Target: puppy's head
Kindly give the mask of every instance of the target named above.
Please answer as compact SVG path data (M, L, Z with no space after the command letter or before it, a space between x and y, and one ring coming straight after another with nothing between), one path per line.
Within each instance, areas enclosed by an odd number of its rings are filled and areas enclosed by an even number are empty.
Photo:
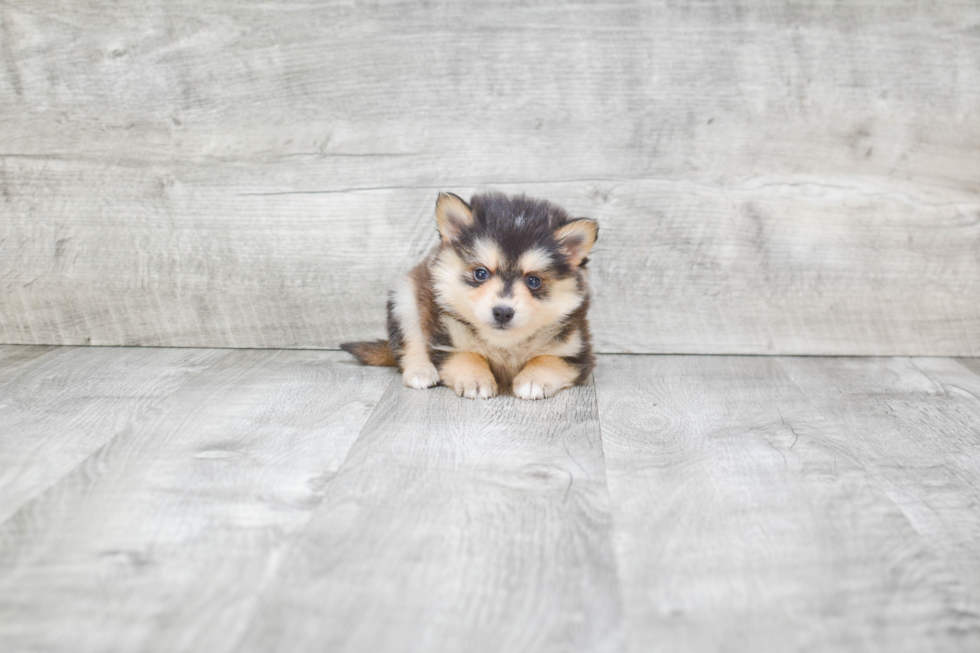
M550 203L521 196L511 197L495 193L474 196L469 204L456 195L441 193L437 201L436 216L442 243L434 269L435 289L439 301L474 327L485 340L497 346L505 346L525 340L541 329L560 321L581 305L587 294L584 268L598 232L597 222L586 218L570 219L564 210Z

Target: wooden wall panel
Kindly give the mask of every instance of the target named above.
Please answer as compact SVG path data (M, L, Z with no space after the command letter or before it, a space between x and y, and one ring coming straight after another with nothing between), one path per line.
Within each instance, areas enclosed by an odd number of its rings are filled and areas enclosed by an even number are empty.
M593 5L376 3L370 6L169 1L107 3L11 0L0 9L0 342L331 348L344 339L381 334L384 288L434 241L430 212L438 188L467 194L487 186L542 195L599 219L603 227L595 259L597 346L607 352L980 355L980 8L974 3L856 2L840 8L818 3L630 3Z

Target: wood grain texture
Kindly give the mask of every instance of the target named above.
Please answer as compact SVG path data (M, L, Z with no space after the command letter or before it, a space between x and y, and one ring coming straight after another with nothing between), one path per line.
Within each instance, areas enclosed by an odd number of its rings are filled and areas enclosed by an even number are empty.
M978 520L976 494L980 489L977 450L980 400L966 392L942 391L908 359L819 359L711 357L604 357L596 375L605 456L631 650L973 651L980 645L980 618L978 614L980 558L976 548ZM980 379L950 360L929 363L964 383L977 384Z
M883 180L774 178L709 187L688 183L654 182L611 187L604 213L608 214L594 258L599 262L593 274L596 298L591 317L600 351L695 353L882 355L980 353L980 283L980 198L961 197L958 204L952 194Z
M746 175L791 171L804 174L849 172L951 179L975 188L974 168L962 167L980 145L977 9L975 3L954 1L926 7L906 0L865 0L840 8L813 1L758 0L735 7L711 0L688 6L665 1L568 5L478 2L418 4L395 1L360 7L338 2L274 5L211 0L203 4L188 1L107 4L92 0L66 5L55 0L9 0L4 5L3 91L3 154L126 161L307 159L330 171L338 187L373 186L459 185L719 172Z
M223 0L120 3L8 0L0 15L0 342L317 348L383 333L384 289L434 241L430 209L439 188L464 194L489 186L546 196L603 225L593 266L598 294L594 315L598 349L607 352L980 355L980 185L980 7L972 2L859 1L844 7L818 2L605 3L557 6L539 3L245 4Z
M591 316L599 352L855 354L980 354L980 199L880 180L773 180L709 186L688 182L648 181L498 186L506 191L548 196L576 213L599 217L602 230L592 260L595 301ZM0 263L0 275L7 280L0 292L9 320L0 322L0 339L14 342L96 344L319 348L384 334L386 289L434 244L433 189L376 191L233 198L245 170L202 166L177 183L173 202L128 196L157 193L170 173L156 167L117 171L110 186L73 164L42 165L61 179L77 172L74 215L61 223L43 256L27 243ZM112 219L95 217L105 202L133 209ZM30 200L43 212L56 212L55 198ZM250 168L256 183L269 183L270 170ZM5 243L25 242L17 228ZM38 226L27 216L22 229L36 231ZM36 190L20 188L21 197L36 197Z
M115 436L126 431L147 412L207 368L226 352L216 351L168 349L145 350L114 348L61 348L0 346L0 522L11 516L25 503L43 492Z
M279 576L262 598L252 625L236 651L623 651L624 637L594 394L591 387L572 388L547 401L525 402L506 396L487 401L460 400L446 387L422 392L392 384L329 489L328 495L303 533L285 555Z
M352 366L336 352L220 352L222 358L144 415L61 480L0 525L0 651L229 651L252 613L257 596L278 568L285 541L304 526L393 375L390 370Z
M849 437L849 446L860 459L873 482L900 510L916 535L926 545L930 554L909 567L908 582L920 582L928 591L941 583L945 610L930 624L936 633L950 638L949 645L938 647L948 650L976 650L980 645L980 507L980 379L973 359L974 370L952 359L857 360L785 359L779 363L821 413L829 415ZM916 574L926 574L929 580L916 580Z
M0 650L78 653L114 651L681 651L976 651L980 643L980 360L968 358L858 358L601 356L594 383L540 402L460 400L444 387L424 392L403 388L393 370L356 366L338 352L20 347L0 346L0 505L17 495L16 510L0 521Z
M35 360L53 351L61 349L53 346L0 346L0 379L9 379L15 376L17 370L31 366Z
M957 360L959 363L968 369L979 375L980 375L980 358L965 358Z

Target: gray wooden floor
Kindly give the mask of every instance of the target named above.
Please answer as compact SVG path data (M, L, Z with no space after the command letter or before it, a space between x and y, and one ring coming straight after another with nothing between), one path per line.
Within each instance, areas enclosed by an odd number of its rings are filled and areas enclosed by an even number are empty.
M402 388L391 369L357 367L338 352L4 346L0 348L0 651L717 651L976 651L980 646L980 360L942 358L816 358L699 356L602 356L593 383L542 402L459 400L445 389L422 392Z

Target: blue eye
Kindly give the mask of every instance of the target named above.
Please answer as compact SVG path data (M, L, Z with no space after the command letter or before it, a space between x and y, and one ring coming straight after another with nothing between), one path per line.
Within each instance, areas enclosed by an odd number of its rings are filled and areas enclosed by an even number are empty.
M526 279L526 284L530 289L535 290L541 287L542 282L540 278L534 275L529 275Z
M481 282L486 281L490 276L490 272L484 267L477 267L473 272L473 277L476 281Z

